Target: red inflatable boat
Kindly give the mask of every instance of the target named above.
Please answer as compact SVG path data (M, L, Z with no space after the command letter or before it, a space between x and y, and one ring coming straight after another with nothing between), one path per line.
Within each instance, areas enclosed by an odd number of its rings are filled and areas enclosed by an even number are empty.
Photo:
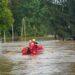
M27 47L23 48L22 51L22 55L35 54L39 54L43 52L43 48L42 45L37 45L37 50L32 49L31 51L29 47Z

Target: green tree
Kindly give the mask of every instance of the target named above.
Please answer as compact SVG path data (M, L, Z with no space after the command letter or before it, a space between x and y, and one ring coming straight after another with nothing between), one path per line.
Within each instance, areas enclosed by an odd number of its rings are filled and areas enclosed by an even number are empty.
M5 34L6 32L13 23L14 21L12 17L12 14L8 6L8 0L0 0L0 31L2 34L3 35L4 33L4 42L5 40Z
M26 33L29 35L43 35L54 34L55 36L57 35L62 38L65 38L72 34L75 34L75 29L74 31L75 25L74 26L75 22L74 20L75 18L75 9L74 4L75 6L75 1L73 0L54 0L57 2L53 2L53 0L11 0L10 6L14 16L15 21L14 25L15 23L14 29L15 27L15 34L20 35L21 33L22 24L22 20L25 16Z

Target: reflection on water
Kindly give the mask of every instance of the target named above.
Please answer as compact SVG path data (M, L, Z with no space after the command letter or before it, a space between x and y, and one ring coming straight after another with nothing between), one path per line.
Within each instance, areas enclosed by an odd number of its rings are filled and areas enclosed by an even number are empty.
M4 55L7 56L9 60L13 62L15 64L12 69L11 72L11 74L16 75L75 75L75 42L70 41L66 42L56 41L43 41L42 43L44 47L44 52L42 54L38 55L31 56L29 55L22 56L21 53L15 53L12 54L10 53Z

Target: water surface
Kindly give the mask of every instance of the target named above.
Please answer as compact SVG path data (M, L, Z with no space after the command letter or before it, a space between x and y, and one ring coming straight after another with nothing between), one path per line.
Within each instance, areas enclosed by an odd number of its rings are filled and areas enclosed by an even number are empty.
M53 40L51 41L42 41L41 44L42 44L44 48L44 52L43 53L39 55L31 56L27 55L23 56L22 55L20 51L19 52L15 52L16 49L14 51L10 51L10 52L4 54L4 57L5 55L8 59L9 60L14 63L14 64L10 72L12 75L75 75L75 42L71 41L64 41L64 42L56 40L57 41ZM21 47L19 43L19 46L17 48L19 49L20 47L20 50L22 45L21 43ZM11 46L12 49L14 46Z

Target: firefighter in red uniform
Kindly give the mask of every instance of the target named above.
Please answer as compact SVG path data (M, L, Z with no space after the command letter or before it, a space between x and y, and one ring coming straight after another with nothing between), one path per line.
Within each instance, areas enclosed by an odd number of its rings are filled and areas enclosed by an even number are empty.
M37 51L37 47L38 49L37 44L38 44L35 39L31 39L33 40L29 40L29 47L32 52L35 50L36 51Z

